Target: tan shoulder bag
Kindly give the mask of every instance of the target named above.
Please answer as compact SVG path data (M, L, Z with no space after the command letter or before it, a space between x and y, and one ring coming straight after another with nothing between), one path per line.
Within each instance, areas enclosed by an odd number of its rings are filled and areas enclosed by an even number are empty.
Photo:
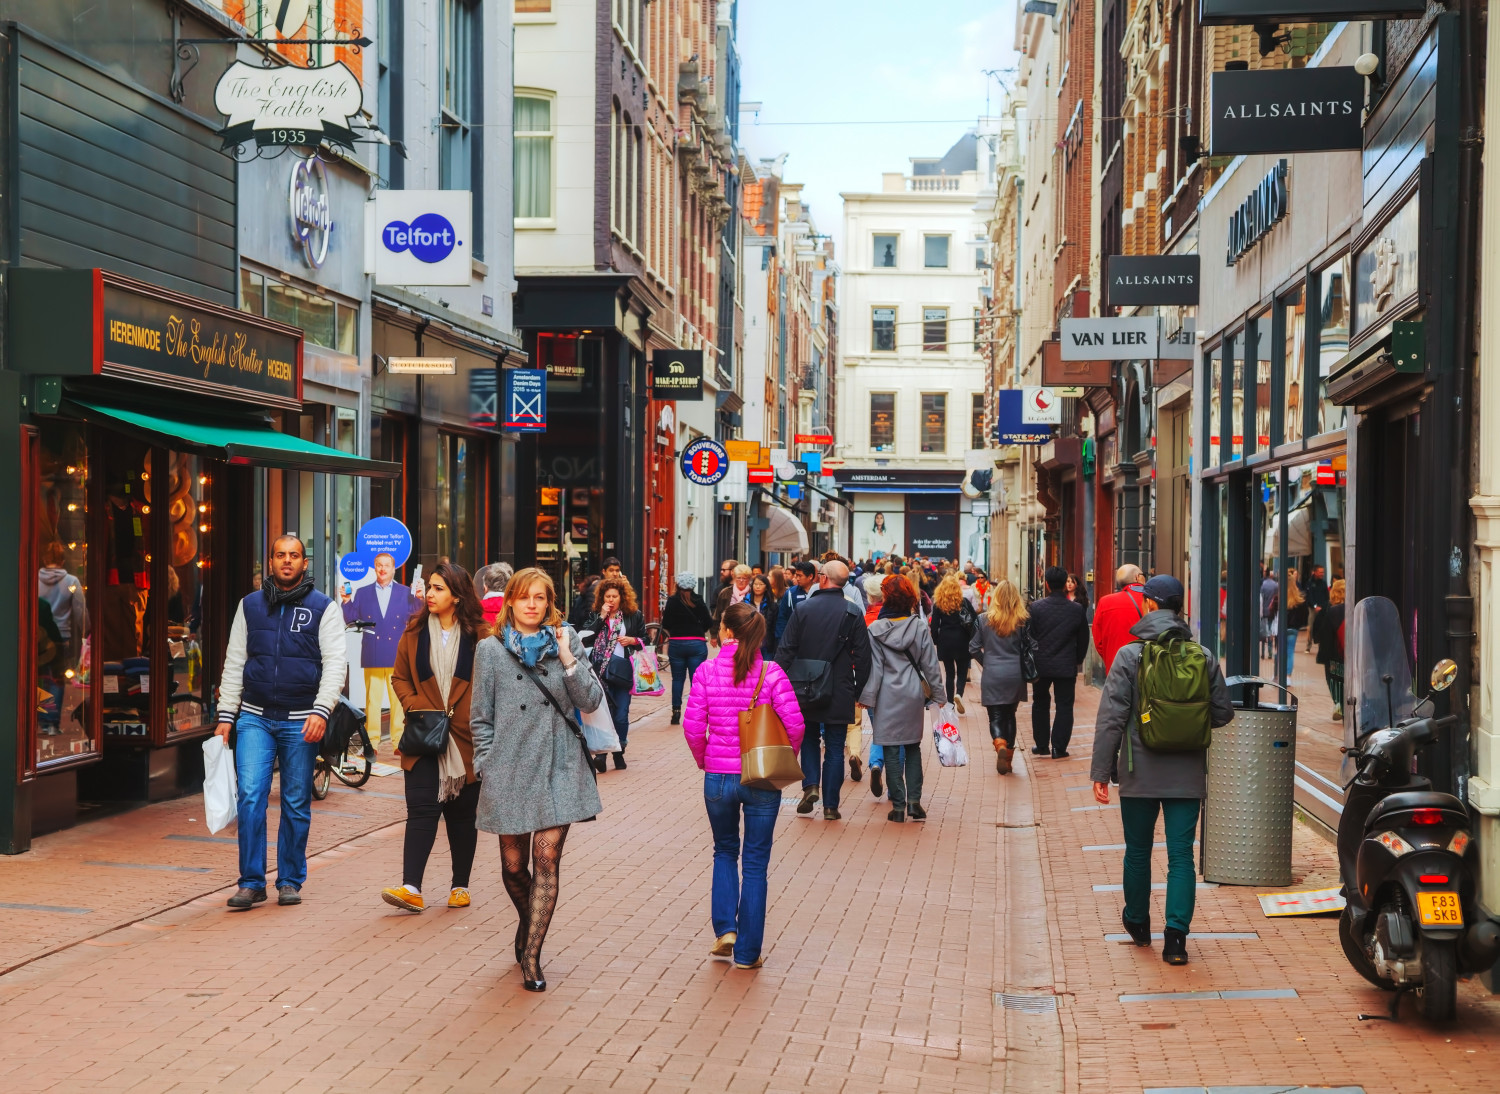
M759 680L752 695L750 708L738 714L742 766L741 784L758 789L779 790L795 782L800 782L803 776L796 752L792 749L785 726L771 704L757 702L765 680L767 664L763 661Z

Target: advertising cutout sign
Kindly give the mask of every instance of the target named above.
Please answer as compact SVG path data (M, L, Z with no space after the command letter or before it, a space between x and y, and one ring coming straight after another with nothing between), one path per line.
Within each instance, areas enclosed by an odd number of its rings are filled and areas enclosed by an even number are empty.
M546 430L546 393L547 373L545 369L508 369L504 371L505 381L505 406L502 429L507 432L542 432Z
M1301 0L1215 0L1201 0L1200 21L1203 25L1239 25L1332 22L1347 20L1383 20L1417 18L1423 15L1427 8L1426 0Z
M1211 155L1218 156L1363 149L1362 111L1365 97L1365 79L1352 67L1332 67L1251 71L1228 71L1212 73Z
M683 401L703 401L704 352L679 349L653 350L651 362L651 389L653 398Z
M1200 256L1195 255L1134 256L1114 255L1106 257L1105 291L1104 300L1106 305L1115 307L1136 306L1194 305L1199 303Z
M373 272L378 284L393 286L469 286L473 281L472 236L472 199L469 190L383 190L377 190L373 202L373 237L367 241L367 253L375 259Z
M222 74L214 92L215 107L226 116L226 126L219 132L225 148L254 141L258 146L277 145L317 146L323 141L355 149L351 119L363 109L361 82L343 62L309 69L292 66L264 68L238 60Z
M1061 360L1066 361L1121 361L1154 359L1158 352L1158 319L1154 316L1133 316L1135 317L1061 319Z

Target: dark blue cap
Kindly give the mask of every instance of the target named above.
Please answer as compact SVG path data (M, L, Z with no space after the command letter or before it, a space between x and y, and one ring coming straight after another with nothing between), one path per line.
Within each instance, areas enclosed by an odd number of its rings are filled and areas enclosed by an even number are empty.
M1145 583L1143 590L1145 596L1159 603L1174 597L1180 598L1184 596L1184 588L1180 581L1171 575L1157 575L1152 577Z

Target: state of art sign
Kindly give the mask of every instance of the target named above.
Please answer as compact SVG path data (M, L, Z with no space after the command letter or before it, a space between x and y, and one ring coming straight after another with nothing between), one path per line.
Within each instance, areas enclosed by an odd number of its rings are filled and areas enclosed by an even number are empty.
M1366 80L1353 67L1336 67L1254 71L1225 71L1212 74L1211 154L1215 156L1269 154L1315 151L1359 150L1363 148L1362 113Z
M1427 9L1426 0L1306 0L1305 4L1290 0L1201 0L1200 21L1203 25L1249 25L1269 23L1293 23L1336 22L1346 20L1383 20L1421 17Z
M1199 303L1200 259L1198 255L1131 256L1112 255L1106 257L1105 304L1116 307L1137 306L1195 305Z

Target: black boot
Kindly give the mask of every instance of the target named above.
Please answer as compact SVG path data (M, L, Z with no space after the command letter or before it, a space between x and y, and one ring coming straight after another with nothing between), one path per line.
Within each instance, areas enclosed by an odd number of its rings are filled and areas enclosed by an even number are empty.
M624 770L627 766L623 750L613 753L614 770Z
M1149 946L1151 941L1150 921L1138 923L1130 920L1122 913L1122 924L1136 946L1143 947Z
M673 707L670 724L675 726L681 724L681 707Z
M1167 926L1164 930L1164 941L1162 956L1165 963L1176 966L1188 964L1188 957L1185 945L1187 933Z

